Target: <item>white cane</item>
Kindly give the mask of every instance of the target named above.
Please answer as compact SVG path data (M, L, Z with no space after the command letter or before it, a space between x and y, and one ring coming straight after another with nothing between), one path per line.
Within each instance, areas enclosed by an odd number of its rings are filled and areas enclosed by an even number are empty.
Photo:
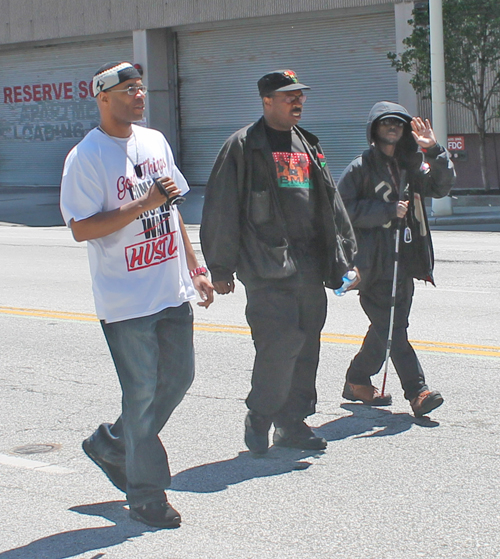
M381 392L381 397L384 397L391 349L394 323L395 306L399 258L400 235L401 231L402 220L398 217L398 221L395 238L395 252L394 269L391 299L390 317L384 368L384 374ZM401 172L399 193L398 197L399 201L405 190L406 184L406 170L402 170Z

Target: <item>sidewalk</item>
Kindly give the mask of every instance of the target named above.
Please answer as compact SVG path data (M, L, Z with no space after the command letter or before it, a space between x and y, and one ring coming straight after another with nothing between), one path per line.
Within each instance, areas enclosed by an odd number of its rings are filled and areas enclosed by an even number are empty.
M496 194L490 195L452 195L452 202L453 215L447 216L434 216L432 210L432 200L426 200L426 207L430 227L434 230L453 230L500 231L500 195Z
M59 187L6 187L0 186L0 225L21 225L35 227L65 226L64 221L59 209ZM199 224L201 216L204 188L196 187L191 189L185 202L182 206L182 216L186 224Z
M0 225L21 225L35 227L45 227L60 226L65 225L59 210L59 187L0 187ZM500 232L500 196L462 196L453 198L453 208L454 214L450 216L433 216L429 200L427 210L431 229L444 230L483 231ZM187 196L186 202L181 207L182 215L185 223L194 225L199 224L203 205L204 191L203 187L194 187Z

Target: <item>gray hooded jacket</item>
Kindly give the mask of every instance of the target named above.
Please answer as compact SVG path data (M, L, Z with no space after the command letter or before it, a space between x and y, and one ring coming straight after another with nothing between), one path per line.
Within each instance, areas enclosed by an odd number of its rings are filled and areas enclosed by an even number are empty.
M438 144L424 153L419 148L411 133L411 116L402 105L390 102L375 103L369 115L367 125L367 138L370 148L352 162L344 171L338 183L338 188L355 231L358 247L355 263L359 268L362 279L359 289L367 289L373 281L392 278L395 252L395 229L400 224L406 232L405 241L401 243L400 258L402 272L412 277L434 283L433 272L434 261L432 244L425 207L425 196L440 198L448 194L455 181L455 171L448 152ZM387 115L396 115L405 120L403 136L397 145L394 158L388 157L374 143L375 122ZM397 220L397 205L399 199L409 199L409 209L404 220ZM401 176L405 179L401 193Z

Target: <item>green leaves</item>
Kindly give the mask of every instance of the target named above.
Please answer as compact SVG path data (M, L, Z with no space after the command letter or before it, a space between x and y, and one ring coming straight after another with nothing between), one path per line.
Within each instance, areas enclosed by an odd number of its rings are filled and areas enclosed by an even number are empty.
M448 98L474 111L487 112L494 100L497 107L500 101L493 98L500 94L500 2L496 0L443 0L443 17L446 77ZM402 54L387 53L395 70L413 74L411 82L416 92L428 97L430 89L430 49L429 26L429 9L426 5L413 11L413 19L408 22L413 26L413 33L404 40L405 50ZM492 111L484 118L490 121L493 116Z
M446 83L447 97L472 112L476 128L484 148L484 138L491 120L500 117L500 0L443 0L443 21ZM430 69L430 52L429 9L428 4L419 3L413 12L413 18L408 22L413 28L412 34L403 41L405 48L403 53L387 53L391 64L396 70L412 74L410 82L415 90L425 98L430 97L431 74ZM483 168L483 181L486 187L485 172Z

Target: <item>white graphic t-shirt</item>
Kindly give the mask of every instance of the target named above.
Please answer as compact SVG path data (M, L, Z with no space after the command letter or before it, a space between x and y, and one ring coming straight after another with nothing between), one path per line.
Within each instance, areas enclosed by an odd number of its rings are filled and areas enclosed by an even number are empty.
M94 297L98 318L110 323L153 314L168 307L176 307L195 297L195 291L189 275L176 206L163 206L144 213L130 224L115 233L87 242ZM163 135L158 131L133 125L133 134L127 139L111 138L98 129L92 130L68 155L65 162L61 187L61 210L67 225L72 219L79 221L101 212L109 211L143 195L153 184L153 178L171 177L184 195L189 189L187 182L175 164L171 150Z

